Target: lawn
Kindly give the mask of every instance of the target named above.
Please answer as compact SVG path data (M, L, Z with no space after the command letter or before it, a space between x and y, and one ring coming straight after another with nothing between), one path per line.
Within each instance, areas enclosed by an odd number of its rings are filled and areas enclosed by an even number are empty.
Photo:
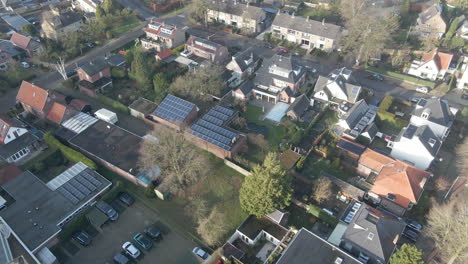
M277 150L281 141L284 137L286 133L286 128L282 125L277 126L265 121L260 120L260 117L264 114L261 107L256 106L252 105L249 105L246 112L245 111L244 116L247 120L247 122L252 122L257 124L263 126L267 127L268 131L267 132L266 138L268 141L272 150Z
M110 31L112 32L113 36L118 36L136 27L140 24L140 22L137 17L133 16L132 16L127 19L118 23L117 23L112 27Z
M286 208L286 209L290 214L288 218L288 223L290 226L294 226L295 228L299 229L303 227L309 230L311 230L315 223L317 219L314 216L307 212L303 209L293 204Z
M321 171L326 172L343 180L345 180L353 175L349 172L344 171L338 168L333 168L330 161L328 160L312 154L310 154L306 160L301 174L305 176L313 179L319 176Z

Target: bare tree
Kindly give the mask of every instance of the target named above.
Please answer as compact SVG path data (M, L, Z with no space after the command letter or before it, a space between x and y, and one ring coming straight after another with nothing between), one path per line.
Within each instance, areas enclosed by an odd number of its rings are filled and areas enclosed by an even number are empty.
M319 203L324 202L322 201L326 200L331 197L332 193L332 184L331 180L326 177L320 177L315 183L313 186L312 193L312 198Z
M458 173L458 175L463 176L467 176L468 174L468 140L466 137L461 144L459 144L456 150L456 165L455 163ZM455 136L459 136L457 135L452 135Z
M468 192L465 191L458 196L447 203L439 204L434 204L427 217L428 226L426 230L427 235L433 239L442 259L444 263L450 264L459 263L468 263Z
M68 78L65 67L65 65L64 61L62 57L59 57L59 60L54 64L53 65L54 67L57 71L62 77L65 80L69 79Z
M255 145L264 153L268 152L269 144L268 142L262 134L250 133L246 135L248 136L247 137L248 143L251 144Z
M161 128L154 131L152 135L158 139L157 141L153 140L148 140L142 145L140 165L147 171L153 171L156 166L160 168L161 172L161 187L177 194L182 194L181 191L194 184L209 170L209 163L205 157L191 144L187 141L183 135L165 128Z
M227 224L227 218L225 214L220 210L216 206L207 217L204 217L199 220L197 230L198 233L206 243L212 246L215 245L219 245L228 230Z

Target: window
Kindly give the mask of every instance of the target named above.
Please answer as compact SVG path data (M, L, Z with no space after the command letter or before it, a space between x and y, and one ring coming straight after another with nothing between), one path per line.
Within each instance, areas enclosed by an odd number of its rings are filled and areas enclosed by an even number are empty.
M302 44L303 45L307 45L307 47L310 43L310 41L304 39L303 38L301 42Z

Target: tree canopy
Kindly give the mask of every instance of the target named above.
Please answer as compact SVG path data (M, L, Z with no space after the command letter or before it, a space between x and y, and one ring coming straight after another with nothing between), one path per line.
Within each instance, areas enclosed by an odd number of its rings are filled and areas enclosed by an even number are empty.
M423 256L423 252L416 247L415 245L404 244L391 256L390 260L390 264L424 264L424 262L422 258Z
M30 36L35 36L37 35L37 31L35 27L33 26L35 25L29 24L24 24L22 28L22 32L23 32L29 35Z
M240 190L240 204L243 209L250 214L260 217L270 213L277 209L282 209L290 204L292 192L291 183L291 177L282 168L276 153L269 153L265 158L263 164L255 166L251 174L245 178L245 180Z

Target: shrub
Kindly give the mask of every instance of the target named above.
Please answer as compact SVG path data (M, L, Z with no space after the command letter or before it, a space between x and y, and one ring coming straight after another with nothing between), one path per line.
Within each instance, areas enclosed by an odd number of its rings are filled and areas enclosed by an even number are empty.
M60 150L64 157L74 163L81 162L90 167L94 169L97 169L97 165L91 160L82 154L64 145L59 141L49 132L44 135L44 139L45 141L49 146Z
M144 194L145 192L145 196L149 198L155 198L156 196L155 192L154 190L156 186L155 186L154 182L150 182L146 188Z
M118 79L125 78L127 75L125 70L124 69L116 68L112 68L111 73L112 78L116 78Z
M128 114L129 112L129 111L128 107L121 103L108 97L103 95L99 95L97 98L98 101L107 106L120 112Z
M340 159L338 158L334 158L332 162L331 163L331 167L337 169L340 167Z
M394 97L392 96L384 96L386 97L382 100L378 109L379 113L381 111L387 112L390 107L392 104L394 100Z
M183 44L173 49L172 52L173 54L179 56L182 51L184 50L185 46L185 44Z

